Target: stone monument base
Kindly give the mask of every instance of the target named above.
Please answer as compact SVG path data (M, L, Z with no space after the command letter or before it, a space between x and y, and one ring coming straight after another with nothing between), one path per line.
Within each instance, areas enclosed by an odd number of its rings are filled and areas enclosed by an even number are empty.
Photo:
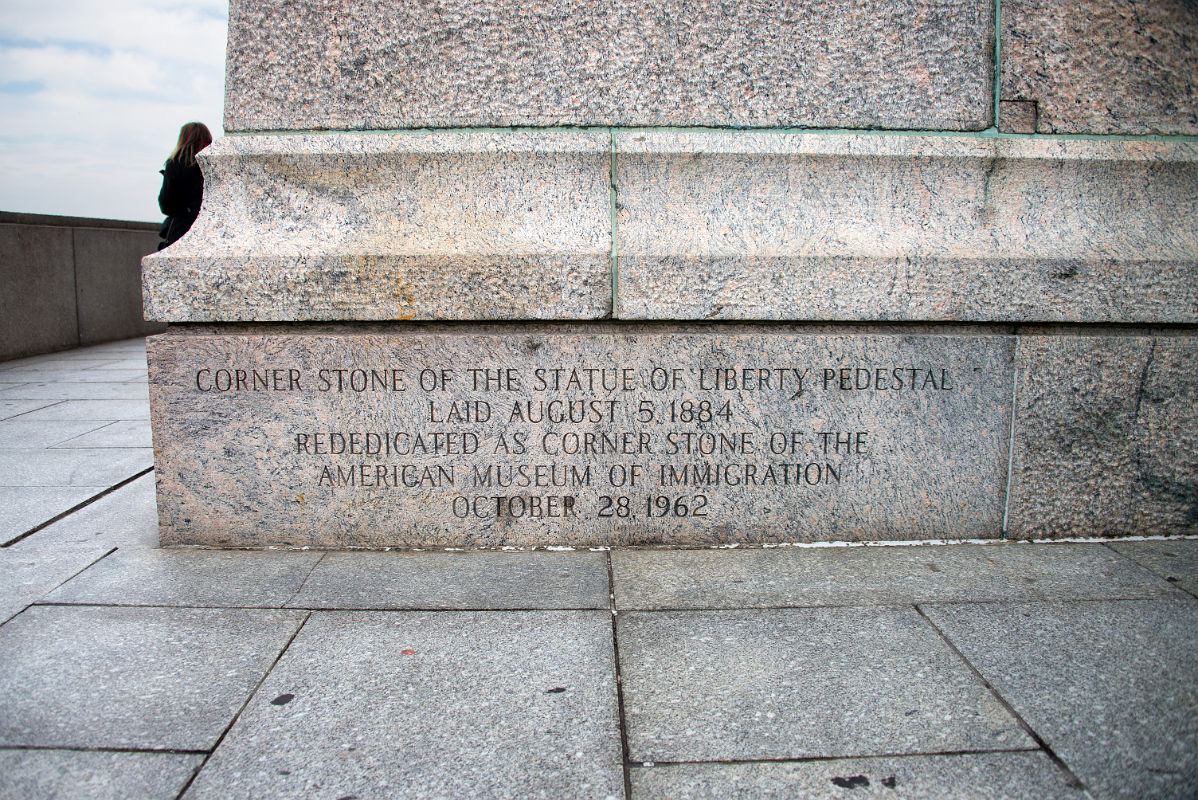
M1010 326L950 326L609 323L479 325L339 324L179 326L150 341L151 393L163 544L217 546L444 547L671 545L1193 532L1196 382L1194 338L1182 336L1070 336L1059 330L1017 334ZM1111 515L1120 509L1135 509L1134 520Z

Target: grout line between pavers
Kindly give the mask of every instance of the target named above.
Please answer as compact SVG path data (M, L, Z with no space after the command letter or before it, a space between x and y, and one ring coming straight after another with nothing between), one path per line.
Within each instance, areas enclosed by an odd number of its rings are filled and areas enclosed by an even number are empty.
M54 603L42 604L41 599L55 591L116 551L119 547L113 546L69 576L64 579L45 592L41 596L26 604L16 613L5 619L0 617L0 627L11 622L34 606L51 605L58 605Z
M94 753L151 754L182 755L204 755L208 751L173 748L104 747L93 746L48 745L30 744L28 745L0 745L0 751L60 751Z
M809 756L714 759L680 760L655 760L642 762L632 762L631 767L638 769L650 769L669 766L734 765L743 764L786 764L791 763L830 762L865 759L914 759L932 757L946 757L976 755L1033 753L1040 752L1041 748L1030 746L1002 749L976 749L906 752L859 753L843 755L817 755Z
M613 653L613 660L619 730L621 746L621 766L625 800L632 800L630 765L630 751L628 737L622 674L617 630L618 612L615 602L616 587L610 550L607 555L607 565L610 619Z
M292 603L300 594L313 573L316 569L325 559L328 555L330 551L321 551L319 556L314 562L295 591L280 608L290 608Z
M121 481L52 518L41 523L10 540L0 543L0 550L11 547L36 533L93 503L153 471L155 467L151 466Z
M913 608L925 621L947 646L982 684L986 689L1017 722L1039 747L1068 777L1074 786L1088 793L1087 787L1074 772L1055 751L1016 710L995 687L965 655L950 638L924 611L920 604L914 604Z
M1000 535L1001 540L1009 540L1009 512L1012 489L1016 435L1018 390L1019 378L1021 338L1016 331L1013 350L1012 365L1012 388L1010 408L1010 426L1008 444L1008 460Z
M7 422L18 419L20 417L34 412L43 410L67 402L66 398L61 400L49 401L47 405L46 405L4 418L1 422ZM17 387L22 386L27 384L15 384L12 386ZM79 434L81 436L87 434ZM39 448L42 449L49 449L48 448Z
M1120 543L1116 540L1102 543L1109 551L1133 564L1142 571L1164 582L1174 589L1198 599L1198 592L1191 591L1180 583L1171 581L1170 577L1157 571L1146 564L1141 562L1133 556L1118 549L1112 545Z
M64 448L63 446L78 439L105 429L125 420L112 420L98 428L78 434L77 436L69 438L52 445L49 445L41 449L47 450L60 449L73 450L82 448ZM143 448L87 448L90 449L147 449ZM90 422L90 420L73 420L78 421Z
M311 616L310 612L305 614L300 623L263 674L261 678L250 692L229 723L220 734L210 751L205 751L203 760L180 790L176 796L176 800L181 800L214 754L267 679L304 627Z

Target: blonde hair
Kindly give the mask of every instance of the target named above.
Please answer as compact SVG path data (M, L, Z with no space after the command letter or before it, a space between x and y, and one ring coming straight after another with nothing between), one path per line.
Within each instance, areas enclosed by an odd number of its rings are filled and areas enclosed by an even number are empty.
M169 156L167 161L177 161L185 166L192 166L196 164L196 154L212 143L213 139L209 129L201 122L188 122L182 126L176 146Z

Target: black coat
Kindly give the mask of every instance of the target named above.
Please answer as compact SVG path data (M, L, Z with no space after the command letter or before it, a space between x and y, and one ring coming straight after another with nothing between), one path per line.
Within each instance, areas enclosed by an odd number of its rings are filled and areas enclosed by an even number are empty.
M167 216L160 230L160 235L163 240L159 247L160 250L181 238L191 227L199 213L203 191L203 177L198 165L187 166L177 161L166 161L164 169L160 171L163 176L163 182L158 200L161 211Z

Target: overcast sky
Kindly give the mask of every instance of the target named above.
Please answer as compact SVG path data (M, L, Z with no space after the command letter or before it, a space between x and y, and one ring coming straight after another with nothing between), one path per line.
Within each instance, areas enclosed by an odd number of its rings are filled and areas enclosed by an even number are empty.
M161 220L156 201L161 179L158 170L174 145L180 125L193 119L206 123L216 137L221 135L227 5L223 0L0 0L0 210L137 220Z

